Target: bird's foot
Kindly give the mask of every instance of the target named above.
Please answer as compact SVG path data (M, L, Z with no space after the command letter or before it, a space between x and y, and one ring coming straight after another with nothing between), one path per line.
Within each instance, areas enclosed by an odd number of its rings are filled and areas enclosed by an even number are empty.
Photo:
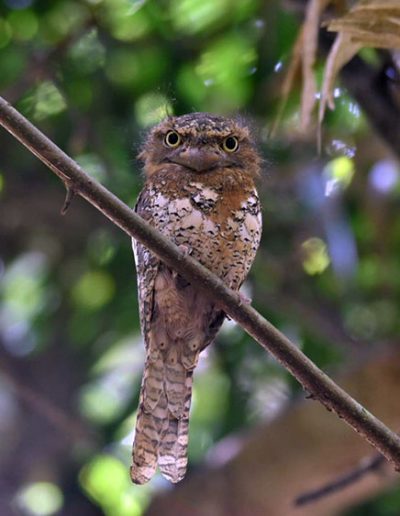
M180 250L183 255L183 256L187 256L191 254L192 252L192 248L187 245L183 244L179 244L181 245L178 245L179 250Z
M183 244L181 244L177 246L181 252L182 253L182 257L186 257L190 255L192 252L193 251L192 248L187 245ZM172 276L173 274L173 278L175 278L178 276L178 272L174 271L173 270Z
M239 304L240 306L245 305L250 305L252 301L252 299L248 297L243 293L242 292L238 292L238 298Z

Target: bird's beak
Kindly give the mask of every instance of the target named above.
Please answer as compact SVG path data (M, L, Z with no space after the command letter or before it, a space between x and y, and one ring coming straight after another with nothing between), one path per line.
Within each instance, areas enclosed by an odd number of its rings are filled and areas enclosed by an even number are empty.
M221 164L221 156L216 152L210 149L193 147L188 148L183 150L170 160L175 163L186 167L199 172L206 171L214 168L219 164Z

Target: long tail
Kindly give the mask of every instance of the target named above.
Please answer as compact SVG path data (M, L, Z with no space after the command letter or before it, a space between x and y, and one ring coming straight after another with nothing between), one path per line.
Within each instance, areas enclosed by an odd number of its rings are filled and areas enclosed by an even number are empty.
M158 465L162 474L170 481L176 483L184 477L187 466L187 457L189 414L191 401L193 368L195 361L193 355L198 355L198 350L191 356L189 361L178 351L181 347L176 345L167 350L148 353L144 371L132 454L133 462L131 469L131 478L134 483L143 484L150 480L154 474Z

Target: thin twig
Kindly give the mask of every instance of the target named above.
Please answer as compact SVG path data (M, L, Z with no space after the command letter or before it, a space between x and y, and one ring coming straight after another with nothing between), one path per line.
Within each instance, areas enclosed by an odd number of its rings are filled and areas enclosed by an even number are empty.
M337 493L359 481L366 475L370 473L375 472L381 468L385 462L385 458L381 454L376 454L365 460L365 458L361 464L350 471L336 478L332 481L322 486L311 491L306 492L296 498L293 504L297 507L302 507L320 500L330 495Z
M281 364L288 369L301 384L305 390L317 399L329 410L333 410L400 470L400 438L337 385L280 332L249 305L241 303L237 292L232 291L217 277L189 256L185 256L176 246L148 224L110 192L87 174L68 156L0 96L0 123L59 177L73 186L76 193L87 200L129 235L141 242L169 266L178 272L189 281L195 284L211 298L217 301L223 310L246 330L259 344L272 353Z
M61 215L65 215L66 214L75 195L75 191L73 187L69 186L66 182L66 195L63 206L62 205L61 211Z

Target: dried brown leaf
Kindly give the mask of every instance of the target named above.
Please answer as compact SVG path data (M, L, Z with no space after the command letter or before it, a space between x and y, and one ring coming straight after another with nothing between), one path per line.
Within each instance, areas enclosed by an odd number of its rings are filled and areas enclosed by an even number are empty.
M320 136L321 126L327 104L332 110L334 107L333 88L336 77L339 71L360 49L362 45L359 43L352 41L351 36L344 32L338 34L332 47L326 62L319 106L318 127L318 146L320 149Z
M316 101L316 94L317 88L314 73L314 67L318 44L318 34L320 26L320 18L323 11L330 2L330 0L310 0L307 6L305 20L303 27L302 71L303 78L303 82L301 104L301 127L304 131L310 124L311 114Z
M319 109L319 132L327 105L333 109L333 88L336 77L342 67L363 47L386 48L400 48L400 0L360 0L351 10L342 17L332 20L328 24L328 30L339 33L327 59L325 69Z
M270 136L273 136L279 124L291 90L292 90L295 78L300 69L303 44L303 30L301 29L293 47L291 57L283 82L281 90L282 90L281 101L280 100L278 111L270 131Z
M383 48L398 48L400 44L400 2L392 0L360 0L348 13L341 17L333 20L328 25L328 30L338 32L345 32L352 36L352 40L357 42L364 46Z
M366 10L387 9L399 9L399 4L398 0L360 0L352 9L352 11L359 10Z
M302 26L293 48L291 58L282 87L282 98L275 121L271 130L271 134L275 133L276 128L279 123L290 92L292 89L296 75L301 67L303 82L302 87L301 110L301 128L304 130L309 126L312 112L316 101L316 83L314 75L314 67L318 44L318 36L321 14L330 3L341 4L344 0L309 0L306 11L305 21Z
M400 34L395 35L391 34L377 34L375 35L367 32L359 31L361 32L352 35L351 40L360 44L361 47L369 47L391 49L395 49L400 48Z

